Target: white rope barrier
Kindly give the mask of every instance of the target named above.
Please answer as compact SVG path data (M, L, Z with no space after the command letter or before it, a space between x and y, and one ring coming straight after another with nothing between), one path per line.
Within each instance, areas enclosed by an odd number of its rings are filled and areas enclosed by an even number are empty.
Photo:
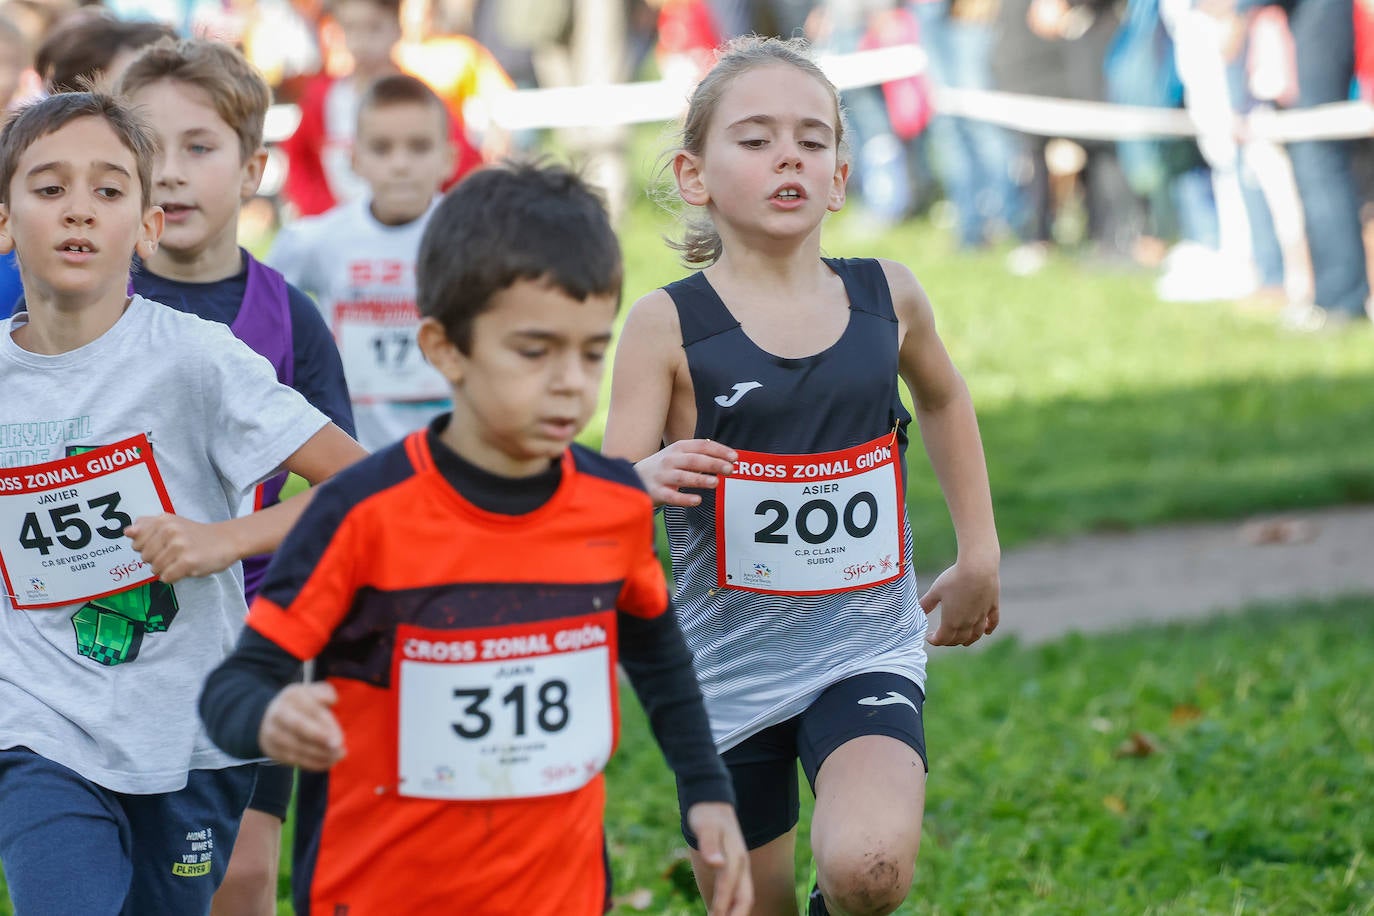
M936 87L933 98L936 111L998 124L1014 130L1047 136L1103 140L1124 140L1197 135L1198 129L1184 110L1057 99L1015 93ZM675 120L683 114L693 85L689 80L669 79L621 84L516 90L469 101L464 112L471 124L491 123L507 130L619 126ZM1295 111L1258 110L1238 119L1236 128L1255 138L1283 142L1374 137L1374 105L1364 102L1344 102ZM926 69L925 53L914 44L845 54L821 56L819 63L839 89L847 90L919 75ZM280 142L294 131L300 116L294 105L276 105L269 111L265 133L269 142Z

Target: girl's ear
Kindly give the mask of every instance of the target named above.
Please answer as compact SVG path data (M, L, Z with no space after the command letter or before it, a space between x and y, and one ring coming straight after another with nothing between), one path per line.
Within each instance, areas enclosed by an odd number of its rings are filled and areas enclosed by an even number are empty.
M679 151L673 158L673 169L680 196L687 204L694 206L706 206L711 198L705 187L702 174L702 163L700 157L686 151Z
M15 245L9 229L9 213L7 205L0 205L0 256L7 255L15 250Z
M840 161L837 166L831 188L827 197L827 209L832 212L837 212L842 209L847 197L847 179L849 172L849 161Z

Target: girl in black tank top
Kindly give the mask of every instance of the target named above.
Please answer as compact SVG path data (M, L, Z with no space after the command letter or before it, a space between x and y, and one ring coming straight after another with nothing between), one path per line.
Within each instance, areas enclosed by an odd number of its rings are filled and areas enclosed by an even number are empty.
M893 261L821 258L820 229L825 214L843 206L848 170L837 92L799 42L749 37L733 42L694 92L673 165L679 195L699 213L678 249L702 271L643 297L629 313L617 351L604 451L633 460L655 503L665 506L677 583L675 602L720 748L735 780L741 826L753 853L754 912L794 913L792 864L797 815L795 763L800 758L817 799L811 834L817 877L808 912L896 910L910 890L924 804L926 759L920 706L924 698L926 613L942 609L932 644L969 645L997 627L999 552L979 431L968 391L936 333L929 300L909 270ZM928 454L951 511L959 557L918 600L904 499L908 413L898 393L898 375L909 387ZM708 900L715 881L709 868L696 869Z

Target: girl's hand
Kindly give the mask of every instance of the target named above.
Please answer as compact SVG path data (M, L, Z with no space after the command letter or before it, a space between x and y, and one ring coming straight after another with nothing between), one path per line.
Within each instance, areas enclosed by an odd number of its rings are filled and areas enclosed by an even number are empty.
M722 802L698 802L690 807L687 813L688 824L698 839L700 856L714 872L714 894L707 911L714 916L746 916L752 910L753 894L748 851L739 826L733 806Z
M292 684L281 690L268 706L259 730L259 745L266 755L282 763L314 771L325 771L345 755L342 729L330 709L337 701L336 689L326 681L307 684Z
M999 610L1000 588L997 564L978 566L956 563L937 578L920 600L921 607L930 615L938 605L941 610L940 626L929 641L933 646L971 645L983 636L993 633L1000 620Z
M212 523L200 523L172 514L163 513L139 518L125 529L124 535L131 539L133 547L164 583L172 584L184 578L206 576L226 569L240 558L231 540Z
M689 439L678 441L638 462L635 466L645 487L655 504L688 507L697 505L702 501L699 494L681 492L681 488L698 489L711 489L718 485L719 476L731 473L737 453L720 443L707 439Z

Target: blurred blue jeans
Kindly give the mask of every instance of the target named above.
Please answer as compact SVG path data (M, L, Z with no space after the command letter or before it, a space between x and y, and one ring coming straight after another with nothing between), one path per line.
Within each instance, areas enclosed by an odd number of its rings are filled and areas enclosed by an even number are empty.
M769 31L784 38L790 38L802 33L806 19L813 5L812 0L708 0L708 5L724 40L757 31Z
M1181 239L1193 242L1214 250L1218 249L1220 244L1220 233L1210 169L1204 165L1192 168L1175 176L1169 184L1169 193L1178 223L1178 233Z
M1289 143L1287 147L1305 214L1305 224L1314 278L1316 303L1327 310L1362 316L1370 291L1358 209L1359 200L1350 163L1349 144L1344 141L1309 141ZM1298 109L1349 99L1354 66L1352 0L1298 0L1290 13L1290 27L1295 42L1299 85Z
M960 245L973 248L986 242L990 228L998 224L1019 231L1025 213L1020 190L1011 176L1016 146L1008 133L997 125L937 113L927 128L925 136L933 168L957 214ZM994 27L988 23L950 19L946 0L931 0L906 4L920 24L922 46L928 57L928 74L935 84L953 88L985 90L993 89L990 61Z
M1285 275L1282 252L1266 197L1256 175L1247 158L1244 144L1237 149L1237 175L1250 229L1251 255L1254 262L1259 283L1263 287L1283 287ZM1232 107L1236 112L1247 113L1255 103L1249 92L1246 58L1242 53L1227 66L1228 86Z
M893 131L885 97L879 85L854 88L842 93L853 163L850 183L855 183L866 214L881 224L892 224L900 221L912 210L917 194L912 172L920 170L916 143L905 142ZM868 4L854 0L832 0L825 5L830 18L831 29L826 49L833 53L849 53L856 50L867 27Z

